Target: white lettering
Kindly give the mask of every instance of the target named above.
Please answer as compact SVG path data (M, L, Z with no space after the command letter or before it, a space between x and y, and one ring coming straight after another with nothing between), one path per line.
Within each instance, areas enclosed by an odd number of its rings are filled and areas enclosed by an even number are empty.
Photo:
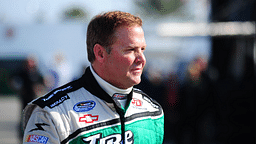
M126 131L125 134L125 144L133 144L134 142L134 136L132 132L133 131Z
M50 105L51 108L61 103L65 100L69 98L66 96L61 97L58 101L57 101Z
M69 86L68 87L54 91L53 94L52 94L47 98L43 99L43 101L46 101L53 97L55 94L61 91L66 91L64 90L71 89L73 87Z
M93 135L89 137L81 139L85 142L91 144L96 144L98 138L99 140L101 138L101 134L95 134L97 135Z
M118 144L122 143L122 141L121 134L116 134L110 135L106 137L102 138L102 134L95 134L97 135L93 135L89 137L82 138L83 141L90 144L96 144L97 141L99 141L99 144ZM133 144L134 142L134 133L133 135L132 131L126 131L125 134L125 144Z
M121 140L121 135L119 134L114 134L116 135L111 135L104 138L100 139L100 144L120 144Z

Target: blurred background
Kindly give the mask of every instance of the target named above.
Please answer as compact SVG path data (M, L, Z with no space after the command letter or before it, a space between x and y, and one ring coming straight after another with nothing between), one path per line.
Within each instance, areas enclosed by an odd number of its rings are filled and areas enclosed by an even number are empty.
M256 50L255 24L256 18L256 0L129 0L74 0L0 0L0 144L9 144L20 143L20 124L21 112L26 103L37 97L42 95L55 88L79 77L83 74L84 68L89 65L87 58L85 41L87 25L92 17L105 11L118 10L129 12L142 18L147 46L145 53L147 62L142 78L142 82L136 86L158 101L163 106L165 113L165 144L199 144L203 143L212 144L241 143L255 144L255 72Z

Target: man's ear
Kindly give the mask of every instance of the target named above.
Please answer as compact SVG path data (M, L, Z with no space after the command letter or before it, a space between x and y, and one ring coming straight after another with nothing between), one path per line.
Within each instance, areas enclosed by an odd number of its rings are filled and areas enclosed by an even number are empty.
M95 44L94 47L94 51L95 59L101 63L103 62L105 57L106 51L104 47L99 44Z

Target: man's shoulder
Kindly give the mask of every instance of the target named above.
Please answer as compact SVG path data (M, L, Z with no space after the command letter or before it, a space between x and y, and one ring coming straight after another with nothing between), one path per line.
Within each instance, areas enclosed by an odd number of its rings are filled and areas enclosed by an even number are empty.
M143 100L149 103L150 105L151 103L151 106L157 109L162 109L161 105L155 100L148 95L144 92L141 90L137 88L133 88L134 93L140 94Z
M73 92L81 88L82 86L79 81L80 80L75 80L77 81L73 81L55 89L51 91L45 95L41 97L40 97L32 102L34 104L42 108L49 107L51 109L59 105L65 101L71 98L70 97L68 94L69 93Z

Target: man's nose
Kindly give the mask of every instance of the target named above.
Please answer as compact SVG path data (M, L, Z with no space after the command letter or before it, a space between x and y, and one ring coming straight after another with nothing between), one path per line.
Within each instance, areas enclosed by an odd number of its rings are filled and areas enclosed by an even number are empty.
M136 62L139 63L144 63L145 64L146 63L146 59L144 54L141 50L140 53L139 51L136 57Z

